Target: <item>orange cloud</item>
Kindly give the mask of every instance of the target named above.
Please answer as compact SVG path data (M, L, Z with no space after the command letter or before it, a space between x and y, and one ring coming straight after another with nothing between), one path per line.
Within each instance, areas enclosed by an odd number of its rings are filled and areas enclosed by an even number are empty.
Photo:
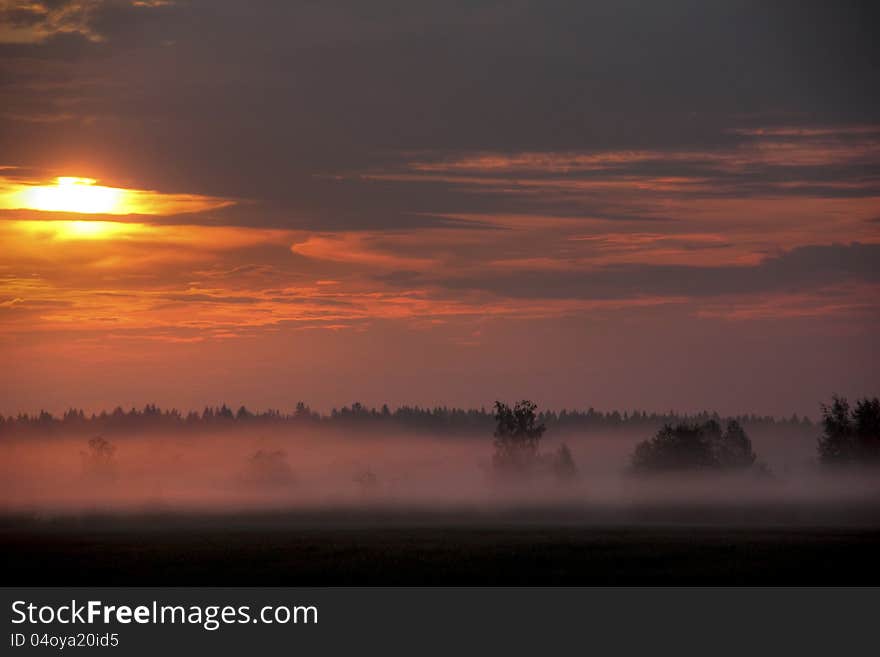
M565 174L599 172L626 175L627 167L644 163L701 165L705 167L732 170L762 165L783 166L814 166L876 161L880 155L880 126L775 127L746 129L733 129L728 132L744 137L743 141L728 149L698 150L630 150L583 152L559 151L504 153L485 152L435 160L416 160L408 163L407 169L425 174L492 174L517 173ZM442 178L446 181L464 181L456 178Z
M77 34L92 42L104 41L104 37L93 28L92 21L95 13L104 3L100 0L73 0L65 2L46 2L35 0L11 0L0 6L0 43L40 43L57 34Z
M749 321L815 318L837 318L844 322L850 322L854 316L872 314L876 316L878 311L877 304L872 300L880 297L880 286L864 284L800 292L767 294L745 297L733 297L711 302L698 309L694 315L701 318L722 319L730 321Z
M56 35L78 35L90 42L97 43L105 41L105 37L95 26L95 19L99 10L111 4L119 6L126 5L141 9L152 9L173 6L174 0L83 0L46 1L42 0L3 0L0 4L0 43L25 44L39 44Z
M291 251L308 258L383 268L426 268L435 263L434 259L410 257L393 253L383 249L377 242L377 234L348 232L335 234L309 235L306 239L291 246Z
M874 307L864 286L834 298L815 290L721 298L706 288L695 294L639 294L637 278L616 299L610 283L589 299L591 274L606 282L618 271L664 266L701 267L757 267L770 256L802 246L844 242L880 243L880 225L875 221L880 194L811 193L812 181L792 176L744 195L730 193L740 183L724 178L738 168L824 162L851 163L874 155L871 131L848 136L863 144L851 149L839 135L782 133L742 136L750 142L720 153L629 151L585 154L569 153L482 154L448 161L413 163L404 170L368 173L367 177L405 182L426 180L535 203L521 211L441 213L459 226L379 231L310 232L237 226L167 225L152 222L149 217L219 208L234 202L223 198L104 186L95 181L76 179L56 184L16 179L12 167L0 170L0 205L12 219L0 222L5 259L0 264L0 331L4 336L61 333L102 347L105 341L147 340L167 344L217 340L245 340L283 330L361 331L372 322L391 321L419 331L458 325L462 344L479 344L480 332L473 327L494 319L534 320L679 307L679 314L730 321L858 315ZM648 166L664 159L694 165L687 175L661 175ZM832 180L822 184L844 191L872 182ZM551 210L559 199L570 202L568 213L557 217ZM133 214L132 221L114 220L113 215ZM494 277L500 284L483 286L482 281Z

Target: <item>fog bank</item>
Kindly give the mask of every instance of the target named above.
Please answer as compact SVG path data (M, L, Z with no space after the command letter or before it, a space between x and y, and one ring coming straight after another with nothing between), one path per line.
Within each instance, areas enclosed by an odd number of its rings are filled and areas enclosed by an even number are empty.
M639 437L616 434L565 437L578 468L576 476L562 481L548 473L520 480L500 479L491 467L492 440L414 435L383 436L301 432L294 435L265 432L225 434L147 435L89 440L81 436L11 439L0 441L0 491L4 513L159 512L251 512L271 510L326 511L345 509L460 511L535 509L548 507L617 510L654 507L718 507L734 505L820 505L859 506L880 499L880 480L875 473L851 470L830 472L811 461L804 446L775 445L769 473L755 470L732 474L719 473L636 476L628 472L628 457ZM547 440L544 449L552 450L560 441Z

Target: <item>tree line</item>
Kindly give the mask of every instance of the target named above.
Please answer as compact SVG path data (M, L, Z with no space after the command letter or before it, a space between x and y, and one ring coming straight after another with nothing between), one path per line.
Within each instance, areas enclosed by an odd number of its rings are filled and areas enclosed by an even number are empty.
M154 404L126 410L120 407L108 412L86 414L82 409L70 409L58 417L44 410L36 414L0 415L0 435L63 434L74 432L97 434L119 434L158 431L205 431L248 426L312 427L411 432L442 435L483 436L495 425L495 410L448 407L401 406L392 410L388 405L370 408L358 403L332 410L329 414L318 413L300 401L291 412L272 409L257 412L242 406L235 410L225 404L205 408L201 411L182 412L176 409L163 409ZM652 413L637 410L604 412L589 408L585 410L536 411L536 421L554 433L586 433L602 431L649 431L668 424L718 422L725 421L716 413L681 414L676 412ZM744 426L760 427L799 432L814 428L807 417L776 418L769 416L743 415L731 418Z
M752 470L762 474L770 472L767 466L758 462L750 437L738 420L729 418L724 426L714 417L707 419L687 420L664 424L652 437L637 444L630 458L631 471L637 473L681 472L728 472ZM497 473L507 476L522 476L551 471L568 479L578 471L570 451L563 442L555 454L543 454L540 449L541 441L547 428L532 401L524 400L511 406L496 401L494 415L495 420L493 465ZM835 396L831 404L822 406L822 433L818 438L817 449L820 462L826 465L880 466L880 398L864 398L851 407L845 398Z
M662 425L653 436L638 443L630 456L630 471L637 474L680 472L753 472L766 475L770 470L759 462L750 437L740 421L731 417L724 424L715 416L699 416ZM538 412L535 402L524 400L511 405L497 401L490 417L494 423L492 464L494 473L509 482L551 474L560 480L570 481L578 476L578 468L570 449L563 441L553 452L542 451L542 440L548 428L545 420L555 414ZM851 406L845 398L834 396L831 404L822 406L822 432L816 445L820 462L828 466L880 466L880 398L863 398ZM67 412L60 420L44 414L34 420L17 418L3 422L48 423L61 426L71 422L89 426L103 417L130 418L187 421L191 416L197 423L220 422L238 423L256 421L260 416L232 412L222 406L219 413L210 408L198 416L191 414L185 418L149 405L144 412L118 413L87 417L81 412ZM248 461L248 481L261 484L286 485L293 481L293 474L284 451L260 449ZM99 434L89 440L87 450L81 452L83 472L95 480L114 481L116 474L114 457L117 447ZM292 417L275 415L269 417L292 421L316 423L338 421L342 413L326 417L312 412L301 403ZM355 480L366 490L375 487L376 477L371 471L363 471ZM379 417L396 417L387 408Z

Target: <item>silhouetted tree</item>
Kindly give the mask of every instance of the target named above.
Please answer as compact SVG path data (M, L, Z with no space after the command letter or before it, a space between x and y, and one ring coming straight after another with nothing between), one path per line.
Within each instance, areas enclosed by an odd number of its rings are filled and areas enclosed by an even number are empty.
M537 407L535 403L525 400L515 404L513 408L499 401L495 401L495 414L496 428L494 434L495 453L493 457L493 464L497 469L505 471L524 472L530 470L536 462L539 444L546 426L538 422L535 411Z
M860 455L863 461L873 464L880 464L880 399L876 398L870 399L866 398L858 402L853 413Z
M711 445L699 425L682 423L675 426L667 425L661 428L653 438L637 445L632 457L632 468L637 471L656 471L712 468L715 463Z
M738 422L730 420L724 432L717 420L713 418L701 423L680 423L674 426L668 424L661 428L653 438L638 444L631 458L632 468L638 472L648 472L686 470L730 470L747 468L755 462L755 455L749 438Z
M721 469L729 469L746 468L753 465L756 460L756 455L753 450L751 441L742 426L735 420L729 420L725 432L716 434L715 443L715 456Z
M880 465L880 399L876 398L870 399L866 398L857 402L855 409L851 409L847 399L835 395L830 406L822 405L822 421L823 433L818 442L818 449L821 462L827 464L857 464Z

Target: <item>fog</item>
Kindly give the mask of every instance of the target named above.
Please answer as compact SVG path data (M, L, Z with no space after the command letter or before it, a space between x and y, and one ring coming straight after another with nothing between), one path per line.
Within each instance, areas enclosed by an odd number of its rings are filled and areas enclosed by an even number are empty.
M711 509L785 507L799 522L843 523L849 510L860 509L859 520L877 521L876 503L880 498L880 479L874 473L849 470L829 472L815 463L814 444L791 444L767 434L754 441L759 457L773 455L766 468L733 474L669 474L639 477L628 472L628 457L641 435L599 434L564 436L579 471L564 482L549 472L518 480L502 479L492 470L492 439L401 434L384 436L361 433L248 431L231 433L117 436L91 443L83 436L8 438L0 442L0 488L3 512L43 515L101 512L206 512L384 510L448 512L453 513L556 509L580 512L582 517L653 519L637 510L703 509L709 522L723 518ZM562 441L547 439L541 449L549 452ZM826 510L821 516L808 513L813 508Z

